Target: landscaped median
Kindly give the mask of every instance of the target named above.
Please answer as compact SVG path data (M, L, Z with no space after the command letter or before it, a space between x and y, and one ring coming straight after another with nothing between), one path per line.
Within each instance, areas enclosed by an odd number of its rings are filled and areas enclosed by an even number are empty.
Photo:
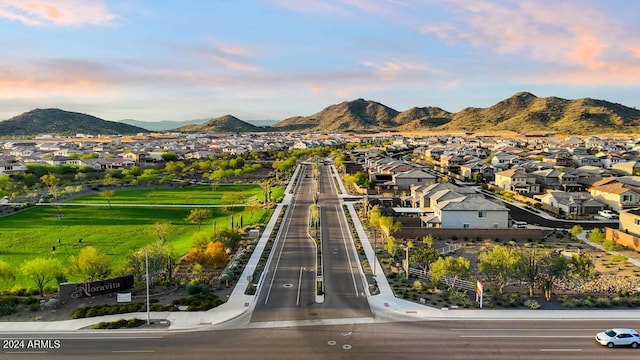
M216 307L224 303L218 296L212 293L198 294L173 300L170 304L164 305L159 303L159 300L153 298L150 302L150 311L206 311ZM142 312L146 311L146 303L141 302L135 303L106 305L86 306L80 305L71 315L71 319L76 319L119 314Z

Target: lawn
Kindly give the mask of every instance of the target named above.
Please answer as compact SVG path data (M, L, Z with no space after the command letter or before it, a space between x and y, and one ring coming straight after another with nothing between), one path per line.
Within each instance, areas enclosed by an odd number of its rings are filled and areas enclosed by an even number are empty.
M227 205L238 202L243 203L257 200L264 201L263 189L258 185L228 184L230 185L217 185L215 189L211 186L202 185L190 187L176 188L168 188L124 190L116 190L115 195L111 200L111 204L133 204L194 205ZM71 203L96 203L107 204L107 200L100 195L100 193L96 193L67 201ZM231 194L238 197L235 202L230 199L224 199Z
M108 207L104 199L100 198L105 206L38 206L10 216L0 218L0 259L8 263L18 269L23 262L38 257L56 257L66 264L70 255L77 255L83 246L94 246L110 256L113 270L117 271L122 265L127 254L157 240L147 232L153 223L168 221L172 226L165 239L173 245L176 254L183 255L192 245L192 235L200 230L212 233L214 223L217 230L228 228L232 214L237 222L241 214L244 226L267 222L272 214L272 209L256 209L252 211L249 207L209 208L213 216L201 225L188 223L184 219L192 208L188 207ZM261 194L262 190L256 186L220 186L214 191L209 187L137 190L120 191L121 201L126 199L128 204L169 204L184 205L206 198L209 204L215 201L220 204L225 193L229 191L245 193L248 200L257 192ZM0 288L9 289L15 284L28 288L34 287L29 279L19 274L18 279L0 284ZM86 202L84 198L78 198L73 202ZM206 204L206 202L198 202L194 207ZM100 195L91 195L85 198L93 198ZM203 196L198 196L197 188ZM181 195L186 195L185 199L181 200ZM161 196L148 196L155 193ZM113 200L114 204L119 195Z

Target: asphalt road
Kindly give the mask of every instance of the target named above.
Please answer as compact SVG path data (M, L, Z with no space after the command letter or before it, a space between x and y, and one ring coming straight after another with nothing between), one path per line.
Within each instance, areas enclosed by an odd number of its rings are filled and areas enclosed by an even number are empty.
M276 243L272 250L271 258L262 286L259 290L257 301L251 321L258 322L280 320L298 320L319 318L315 299L316 275L315 267L316 261L316 244L310 237L308 232L309 210L315 191L315 184L310 175L312 170L308 166L300 173L309 175L309 177L302 177L295 189L292 203L287 210L278 233Z
M620 226L618 221L571 221L553 220L542 217L506 202L502 203L509 208L511 218L515 220L525 221L529 224L534 225L552 228L569 229L575 225L579 225L584 229L592 229L596 227L602 228L607 227L611 227L616 229Z
M338 200L336 187L328 166L320 165L319 187L320 191L319 204L321 211L322 244L325 296L324 301L321 306L324 318L362 317L372 317L365 290L364 278L354 246L354 242L341 205Z
M595 321L461 321L433 321L402 323L383 323L271 328L256 328L216 331L148 334L143 333L123 334L101 333L88 335L42 336L38 338L60 340L60 348L36 351L24 349L2 350L1 359L49 359L53 358L76 359L228 359L263 359L267 360L302 359L308 360L323 359L395 359L546 359L637 359L640 355L640 349L621 348L609 349L595 342L594 337L597 332L612 326L640 327L640 321L607 322ZM34 339L32 334L26 339Z

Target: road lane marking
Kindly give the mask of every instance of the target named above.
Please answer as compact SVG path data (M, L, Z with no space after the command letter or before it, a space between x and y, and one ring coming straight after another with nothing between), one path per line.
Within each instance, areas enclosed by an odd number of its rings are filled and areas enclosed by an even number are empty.
M347 243L344 226L345 218L346 217L342 211L342 207L339 208L337 204L335 207L336 213L338 215L338 219L340 230L342 234L342 237L345 250L354 287L356 297L359 297L359 293L352 262L351 257Z
M538 331L542 330L555 331L602 331L602 328L596 329L572 328L561 329L559 328L450 328L451 331Z
M461 338L593 338L593 336L591 335L584 336L576 335L575 336L571 335L561 336L563 335L460 335Z
M583 351L583 349L540 349L541 352L579 352Z
M278 255L271 279L265 299L264 305L268 303L270 295L277 272L277 271L281 258L292 219L292 217L289 213L290 209L294 208L297 202L295 197L292 202L289 206L285 211L285 220L284 218L285 225L284 227L280 227L276 235L277 243L280 247ZM264 269L268 274L268 267ZM281 245L279 240L283 243ZM270 265L270 261L269 263L266 265Z
M300 269L299 275L298 288L297 293L296 306L299 306L300 302L301 290L301 286L303 271L304 268L302 266Z

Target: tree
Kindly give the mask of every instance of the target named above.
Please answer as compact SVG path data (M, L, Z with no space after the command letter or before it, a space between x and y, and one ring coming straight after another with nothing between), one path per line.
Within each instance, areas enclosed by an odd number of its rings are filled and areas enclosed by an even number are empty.
M567 259L558 251L547 251L540 261L540 276L538 281L541 289L542 289L546 300L549 301L552 295L554 281L557 279L563 278L567 276L569 269Z
M238 244L242 238L238 231L235 231L231 229L224 229L213 236L217 237L213 240L220 241L224 246L226 248L235 249L238 245Z
M196 209L192 209L188 215L185 219L185 221L198 224L198 231L200 231L201 224L204 220L208 219L211 215L210 211L206 209L202 208L198 208Z
M391 257L394 257L397 251L397 244L394 237L392 236L390 236L384 245L384 249L389 253Z
M204 267L209 267L213 269L222 268L228 262L229 258L224 249L224 243L217 241L212 241L207 244L206 249L200 248L193 248L189 250L186 256L186 261L192 264L198 264Z
M519 248L521 261L516 272L519 278L528 284L530 297L534 297L534 290L540 271L540 262L544 254L544 250L535 247L529 248Z
M159 173L157 169L152 168L150 169L146 169L142 172L143 173L136 178L139 182L147 184L147 185L157 181L159 177Z
M574 225L569 231L569 232L574 238L578 236L581 232L582 234L583 228L579 225Z
M83 281L93 281L106 279L111 274L110 261L109 256L94 247L90 246L86 246L80 250L78 256L70 256L69 260L70 266L69 273L82 277Z
M159 241L163 242L163 244L166 240L166 236L170 231L172 227L171 223L167 221L163 221L161 222L157 222L150 226L148 230L148 234L157 237Z
M589 241L594 243L601 244L604 240L604 235L600 229L598 228L594 228L589 234L588 239Z
M411 263L419 267L425 274L429 271L430 265L441 257L441 256L436 249L429 247L423 248L418 249L411 255L410 259Z
M428 247L430 247L429 248L433 246L434 239L433 235L429 234L429 235L423 237L422 239L422 243Z
M61 180L54 175L55 174L49 173L40 177L40 179L44 185L48 187L49 188L49 192L57 201L57 197L59 193L57 190L57 187Z
M569 266L570 272L572 276L579 278L589 279L595 277L597 273L594 265L591 259L585 254L578 254L572 256Z
M0 260L0 280L5 281L14 280L16 276L16 272L15 268L5 261L4 260Z
M150 280L156 279L160 273L166 276L170 284L172 280L173 265L174 263L174 252L171 244L160 241L156 242L139 250L132 250L127 257L124 265L122 269L123 273L133 274L135 279L139 282L143 280L146 272L145 261L146 254L148 254L149 264L149 272ZM155 281L150 281L151 285Z
M398 221L394 221L393 217L387 216L381 216L379 222L379 227L385 239L389 238L391 236L402 228L402 223Z
M99 193L100 197L106 200L108 203L109 208L111 208L111 200L115 197L116 193L116 191L114 190L107 190Z
M505 285L517 278L517 270L522 261L521 253L518 249L499 245L495 245L491 250L487 250L480 253L478 267L480 272L490 280L496 287L501 295L503 294Z
M191 241L192 245L194 248L205 249L207 245L211 240L211 239L210 235L205 232L197 232L192 235L191 236Z
M470 268L470 262L463 257L445 257L437 260L432 264L429 273L433 285L437 287L445 278L452 278L450 289L452 293L455 291L455 283L458 278L467 276Z
M23 263L20 268L22 274L34 281L39 291L40 296L44 296L44 289L46 285L55 280L59 276L63 274L62 265L59 260L51 258L50 259L40 258L34 258L36 259L29 260Z

